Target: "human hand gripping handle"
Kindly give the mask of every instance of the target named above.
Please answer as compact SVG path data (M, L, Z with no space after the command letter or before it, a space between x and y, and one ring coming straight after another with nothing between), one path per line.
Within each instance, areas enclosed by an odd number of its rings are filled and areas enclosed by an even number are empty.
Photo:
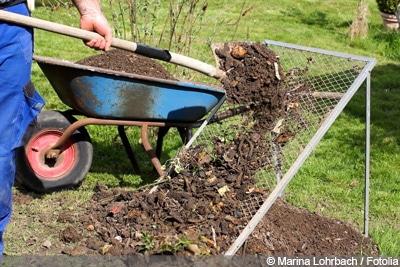
M81 15L80 28L87 31L97 32L100 36L85 42L86 45L97 50L102 50L107 51L109 50L113 40L112 35L112 31L106 18L102 12L99 0L73 0L74 3Z

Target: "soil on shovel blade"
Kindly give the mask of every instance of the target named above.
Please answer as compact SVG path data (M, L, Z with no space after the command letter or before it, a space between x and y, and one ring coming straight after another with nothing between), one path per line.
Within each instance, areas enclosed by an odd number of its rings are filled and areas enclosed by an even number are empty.
M201 144L181 153L181 161L188 167L178 173L172 171L169 179L155 187L140 191L134 191L121 188L109 188L99 183L86 212L75 217L65 211L60 217L60 221L73 222L74 227L67 227L60 230L60 241L69 244L61 252L70 255L91 255L96 254L117 255L154 254L187 255L220 255L227 251L246 225L241 204L250 198L257 199L262 203L269 192L255 187L254 173L266 163L262 160L268 157L268 148L261 146L263 137L260 133L271 131L272 123L282 112L289 99L277 89L278 84L285 76L279 62L277 55L266 46L258 43L240 43L231 51L226 47L216 51L227 74L222 83L226 91L229 104L243 104L251 111L249 117L249 125L243 125L243 131L229 144L216 136L212 153L208 153ZM282 199L278 199L237 253L237 255L286 255L290 256L311 255L359 255L361 250L365 255L378 255L378 248L370 239L366 238L351 224L322 216L317 213L293 207ZM163 67L150 59L126 52L117 50L91 57L80 63L149 75L166 75ZM283 144L292 134L284 130L275 142ZM162 77L174 79L167 75ZM18 201L18 195L14 198Z

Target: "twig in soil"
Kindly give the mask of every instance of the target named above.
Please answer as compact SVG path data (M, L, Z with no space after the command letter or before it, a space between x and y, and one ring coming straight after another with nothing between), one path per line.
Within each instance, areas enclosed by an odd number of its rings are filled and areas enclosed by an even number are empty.
M237 177L236 182L234 187L236 188L240 188L241 187L242 179L244 175L243 171L242 173L241 171Z
M216 237L216 233L214 228L215 227L211 226L212 234L213 241L214 245L213 245L215 249L217 246Z
M187 192L191 192L192 190L191 189L191 185L189 180L188 177L185 176L184 178L185 184L187 191Z
M104 198L99 200L99 203L102 205L109 203L114 200L121 195L119 194L115 194L117 195L114 195L107 197Z
M281 76L280 78L278 63L276 62L274 62L275 75L278 80L281 80Z
M154 193L156 190L157 192L158 185L162 184L170 180L168 179L159 179L161 180L157 180L153 183L148 184L143 186L141 186L135 189L132 189L132 191L139 191L145 189L149 187L153 187L149 190L149 194ZM163 176L162 178L164 178Z

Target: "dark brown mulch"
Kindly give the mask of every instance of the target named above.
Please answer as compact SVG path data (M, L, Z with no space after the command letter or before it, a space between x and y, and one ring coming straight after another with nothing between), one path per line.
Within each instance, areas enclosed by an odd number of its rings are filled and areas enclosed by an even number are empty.
M181 161L188 167L178 173L172 173L170 180L158 185L156 190L131 191L120 188L108 188L99 183L88 209L75 223L78 233L69 228L63 229L60 234L62 241L73 243L74 249L65 249L63 253L74 255L81 254L106 254L117 255L150 253L155 254L192 255L204 254L209 255L219 255L227 251L246 224L241 204L250 198L263 199L269 194L268 189L260 190L255 187L254 173L269 160L269 145L261 133L271 130L277 117L281 115L288 101L284 90L278 90L278 85L285 77L276 54L264 45L257 43L239 43L235 50L238 54L232 54L228 46L215 52L222 60L221 65L228 75L222 82L227 94L229 104L241 104L251 111L246 115L248 121L238 126L241 133L228 143L215 136L213 152L207 152L201 144L181 154ZM238 253L248 255L262 254L268 255L358 255L361 251L368 255L378 255L378 249L370 239L366 238L351 224L328 218L290 205L283 200L277 200ZM165 72L160 64L154 64L153 60L119 51L114 51L87 59L85 63L121 71L129 71L146 75L152 75ZM283 130L281 138L276 139L277 145L284 145L291 133ZM65 214L63 221L69 215ZM134 66L135 70L129 70Z

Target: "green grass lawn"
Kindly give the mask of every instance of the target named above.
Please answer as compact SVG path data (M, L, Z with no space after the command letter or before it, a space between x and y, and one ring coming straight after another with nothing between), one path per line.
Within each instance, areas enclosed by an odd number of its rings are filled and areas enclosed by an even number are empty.
M273 1L269 0L246 1L243 9L243 1L235 0L221 1L209 1L202 23L193 40L190 56L214 64L209 44L213 42L242 41L240 40L261 41L268 39L335 51L376 58L378 62L372 73L371 113L370 220L369 234L379 246L382 255L393 256L400 256L400 160L399 151L400 135L399 131L400 101L400 35L383 29L376 3L372 0L368 0L369 10L367 15L369 27L368 37L351 40L347 34L350 26L357 13L358 1L292 0ZM352 222L362 231L363 225L363 187L365 152L365 86L362 86L304 164L291 182L286 192L286 199L293 204L333 217ZM94 143L94 160L92 169L83 183L84 198L88 189L93 188L96 181L101 180L109 186L119 186L134 187L142 182L142 178L131 174L131 168L122 149L114 147L112 153L108 153L117 131L113 128L92 126L88 130ZM35 54L71 60L76 60L98 53L84 46L82 41L38 30L35 36ZM74 26L78 25L78 13L73 9L60 8L53 10L49 6L36 8L32 16ZM33 82L48 102L46 109L66 109L65 105L60 102L38 67L34 65L32 76ZM152 25L159 31L164 20L162 4L157 13L161 17ZM113 22L109 1L102 1L107 17ZM149 39L148 45L153 45L160 33L156 32ZM174 152L167 146L165 158L172 157ZM138 134L132 129L131 137L134 143L138 138ZM143 156L140 161L148 165L147 159ZM19 230L10 227L10 232ZM152 26L150 22L141 26ZM237 15L245 11L245 16ZM177 143L173 140L170 147ZM140 145L135 143L140 151Z

